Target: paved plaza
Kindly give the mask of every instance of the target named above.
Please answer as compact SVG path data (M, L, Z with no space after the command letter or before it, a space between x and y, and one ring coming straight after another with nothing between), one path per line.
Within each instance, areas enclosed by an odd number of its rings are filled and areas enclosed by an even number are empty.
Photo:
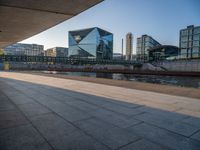
M0 72L0 150L116 150L200 150L200 100L196 99L162 94L125 88L100 84L72 80L20 73L8 72ZM157 85L152 84L152 88Z

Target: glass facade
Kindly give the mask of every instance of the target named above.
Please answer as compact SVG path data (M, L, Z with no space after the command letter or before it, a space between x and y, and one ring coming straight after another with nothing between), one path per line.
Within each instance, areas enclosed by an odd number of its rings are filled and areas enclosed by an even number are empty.
M96 27L95 28L83 29L84 30L69 31L69 44L68 55L69 57L82 58L87 58L106 59L112 59L113 53L113 34L111 33Z
M149 61L156 61L163 60L172 59L177 57L179 53L179 48L175 46L169 45L161 45L163 46L159 46L153 47L154 48L148 50L149 52Z
M13 44L8 46L4 48L4 50L7 56L8 55L20 55L35 56L41 56L43 53L44 47L43 45L31 44L15 43L17 44Z
M68 57L68 48L62 47L53 47L55 48L51 48L44 51L44 55L46 56L57 57Z
M148 51L150 48L161 45L160 43L155 40L150 36L146 35L143 35L139 38L137 38L137 46L136 51L138 60L143 61L148 61L149 56L148 55L149 52Z
M200 26L194 27L196 26L190 25L192 26L189 26L185 29L180 30L180 39L179 43L180 51L179 57L184 59L185 58L199 58L200 56Z

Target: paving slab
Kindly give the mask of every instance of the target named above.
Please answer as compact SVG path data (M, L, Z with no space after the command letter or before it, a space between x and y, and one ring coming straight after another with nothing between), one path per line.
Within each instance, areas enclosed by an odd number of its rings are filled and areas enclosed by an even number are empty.
M146 113L153 114L151 115L156 116L162 118L169 119L175 121L181 121L189 117L188 115L180 114L175 112L163 110L161 109L157 109L145 106L141 106L143 107L136 108L136 109Z
M97 141L80 131L76 131L69 134L64 135L61 137L57 137L49 141L55 149L62 150L109 150L111 149Z
M53 111L51 111L43 106L37 103L26 103L28 104L23 104L18 106L21 111L28 117L31 117L44 114L52 112Z
M0 130L5 128L9 128L18 126L26 124L27 124L30 122L24 117L25 116L18 111L16 110L10 110L8 111L1 111L0 114Z
M162 146L149 141L145 139L142 139L133 143L129 144L128 145L121 148L118 150L173 150L167 147Z
M195 140L193 140L184 136L182 136L166 130L164 129L159 128L155 126L144 123L138 125L136 125L127 129L130 133L136 134L146 139L155 143L157 143L164 146L164 147L168 147L172 149L179 150L199 150L200 144L200 142L198 142Z
M183 122L197 127L200 129L200 119L196 117L187 117L189 118L185 118L185 119L181 121Z
M55 114L51 113L47 114L41 115L40 116L30 117L31 121L33 124L40 132L45 138L49 140L53 138L57 138L66 134L68 134L76 130L77 130L74 126L70 124L66 121Z
M76 100L72 100L70 101L66 101L65 103L79 109L84 111L87 112L94 111L100 108L92 104L84 102L85 101Z
M9 129L0 130L0 149L3 150L52 150L51 146L49 146L49 145L31 125L23 125L25 126L21 126Z
M173 132L184 135L185 136L189 137L194 133L199 130L199 128L195 126L189 124L183 123L185 122L176 121L173 119L162 117L163 116L159 117L157 114L157 116L153 114L148 113L145 113L135 116L136 119L143 121L146 123L149 123L155 125L159 127L164 128Z
M101 108L103 109L100 109L91 113L92 116L99 118L102 120L104 120L104 121L112 124L117 126L121 128L125 128L138 124L143 122L132 117L129 117L114 113L115 112L109 111L108 110Z
M7 111L16 109L16 106L9 101L8 99L0 98L1 103L0 104L0 112L3 111Z
M82 120L84 121L79 121L75 123L80 129L84 131L91 136L100 142L103 143L112 149L116 149L124 145L127 145L128 143L136 141L140 139L140 137L135 135L136 134L131 134L128 132L111 124L107 123L96 118L90 118L92 119Z
M9 97L11 101L12 101L17 105L29 103L34 103L34 100L29 97L25 95L20 93L21 94L17 94L19 95Z
M86 112L84 112L75 108L67 107L69 108L65 111L61 111L57 112L57 114L66 120L70 122L73 122L81 120L87 119L92 117L92 115Z
M200 143L200 131L199 131L193 135L192 136L191 138L199 141Z

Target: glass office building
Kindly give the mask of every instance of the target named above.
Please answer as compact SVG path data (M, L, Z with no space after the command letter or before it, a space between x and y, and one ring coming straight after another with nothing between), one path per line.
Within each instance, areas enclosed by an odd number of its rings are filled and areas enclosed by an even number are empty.
M148 55L148 49L152 49L150 48L157 46L158 46L162 45L150 36L146 35L142 35L141 37L137 38L137 46L136 51L137 55L137 59L141 61L148 61L149 56Z
M180 58L199 58L200 56L200 26L195 27L194 25L190 25L192 26L187 26L187 28L185 29L180 30L180 37L179 41L180 53Z
M33 44L32 44L16 43L11 45L10 45L4 48L4 50L7 56L8 55L20 55L35 56L41 56L43 52L44 48L44 46L43 45Z
M68 55L69 57L78 58L86 58L105 59L112 59L113 53L113 34L107 31L101 29L97 27L93 27L95 28L83 29L84 30L69 31L69 44Z
M179 53L179 48L175 46L169 45L164 45L160 46L157 46L150 49L148 49L149 55L149 61L157 61L168 60L177 58L177 57Z

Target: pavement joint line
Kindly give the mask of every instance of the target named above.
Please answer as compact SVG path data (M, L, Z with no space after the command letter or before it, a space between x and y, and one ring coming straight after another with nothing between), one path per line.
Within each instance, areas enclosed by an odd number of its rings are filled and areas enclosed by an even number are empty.
M190 138L197 133L200 132L200 129L198 130L189 136Z
M191 139L190 136L183 135L181 134L170 130L159 126L154 124L150 123L144 121L144 123L149 125L152 126L159 128L163 130L165 130L174 134L176 134L180 136L182 136L188 139Z
M135 143L143 139L143 138L140 137L140 138L134 141L132 141L128 143L117 148L114 150L120 150L120 149L129 145L133 143Z
M26 116L14 102L6 95L6 96L12 104L16 106L16 107L22 114L30 123L31 125L39 134L50 147L52 150L56 150L55 149L48 141L43 135L34 125L30 119Z

